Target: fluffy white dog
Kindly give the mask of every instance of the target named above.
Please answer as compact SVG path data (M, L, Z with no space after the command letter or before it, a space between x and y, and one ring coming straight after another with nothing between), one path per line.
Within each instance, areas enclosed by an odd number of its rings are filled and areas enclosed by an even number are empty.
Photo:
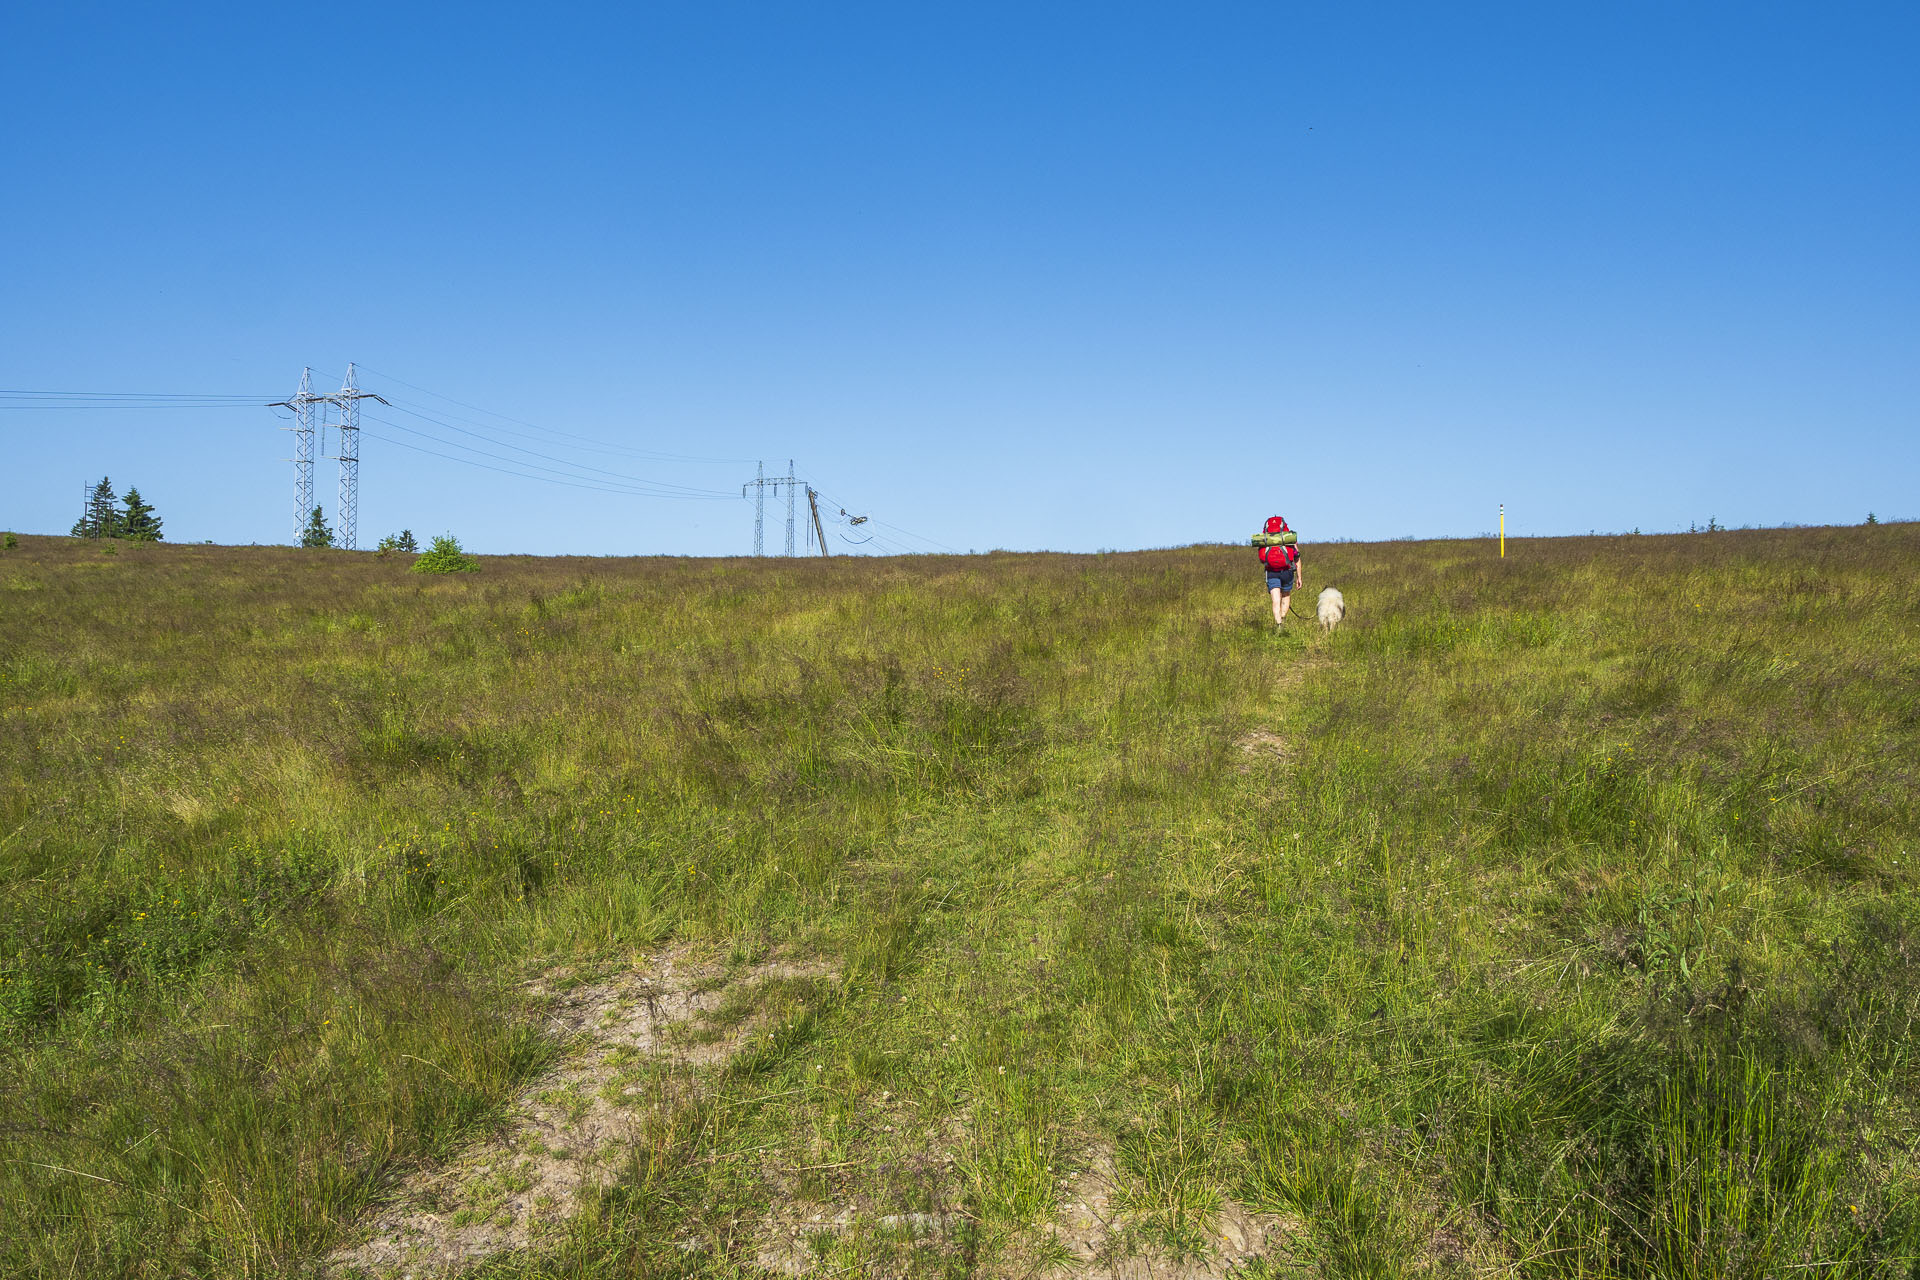
M1317 602L1317 619L1323 630L1330 633L1345 617L1346 607L1343 594L1336 588L1328 587L1320 591Z

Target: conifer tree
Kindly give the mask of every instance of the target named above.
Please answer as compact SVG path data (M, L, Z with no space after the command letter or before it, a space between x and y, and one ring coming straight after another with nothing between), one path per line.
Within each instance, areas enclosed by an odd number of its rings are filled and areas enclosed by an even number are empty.
M123 535L132 541L153 542L162 540L162 520L155 513L155 509L141 498L136 487L130 487L123 499L125 510L119 517Z
M418 543L410 529L404 529L398 533L384 535L377 544L376 551L383 558L397 553L418 554Z
M301 536L301 547L318 548L332 547L334 543L333 532L325 520L322 508L316 505L313 509L308 523Z
M118 536L121 531L121 517L115 506L116 498L109 477L103 477L88 497L83 514L70 531L72 536L95 538Z

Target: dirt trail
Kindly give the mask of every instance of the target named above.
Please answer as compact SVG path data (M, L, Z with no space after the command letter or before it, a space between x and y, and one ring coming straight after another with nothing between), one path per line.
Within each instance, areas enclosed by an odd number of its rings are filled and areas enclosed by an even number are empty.
M1300 1224L1288 1215L1254 1213L1227 1198L1209 1228L1204 1253L1178 1258L1141 1240L1124 1212L1117 1208L1119 1178L1111 1149L1097 1150L1087 1170L1073 1182L1050 1235L1072 1258L1041 1271L1041 1280L1220 1280L1259 1257L1285 1262Z
M1242 735L1235 744L1241 752L1250 758L1240 766L1243 772L1250 767L1255 759L1265 756L1276 758L1283 764L1291 760L1291 749L1285 739L1273 731L1257 728Z
M733 972L670 951L650 960L645 969L553 992L566 973L552 974L535 992L551 995L548 1031L575 1044L566 1061L521 1091L499 1136L472 1149L446 1167L407 1178L388 1208L368 1223L363 1240L327 1258L330 1276L409 1280L444 1276L504 1251L527 1248L576 1211L582 1191L611 1184L640 1130L660 1108L682 1105L699 1089L700 1070L726 1062L761 1025L754 1016L722 1031L712 1016L728 1002L767 981L825 976L822 967L779 961ZM1256 1214L1226 1200L1197 1255L1176 1257L1155 1246L1121 1208L1120 1181L1110 1146L1088 1154L1084 1172L1063 1186L1054 1221L1043 1228L1025 1272L1039 1280L1220 1280L1257 1258L1286 1259L1297 1223L1280 1215ZM967 1218L959 1212L883 1213L871 1205L834 1205L779 1198L758 1229L753 1262L768 1273L798 1277L818 1273L830 1255L865 1258L864 1270L882 1275L913 1257L946 1271L962 1246ZM665 1062L689 1069L662 1085L658 1067Z
M1233 743L1244 756L1240 769L1244 772L1257 762L1276 760L1283 765L1291 762L1295 750L1281 733L1269 728L1255 727L1237 737ZM1330 665L1330 659L1321 654L1309 651L1282 663L1274 673L1272 687L1276 695L1284 695L1311 678L1316 670Z
M723 968L666 952L647 969L558 992L550 1016L549 1033L580 1042L565 1062L527 1087L511 1106L504 1133L443 1169L408 1178L392 1207L375 1218L366 1241L338 1251L327 1260L332 1275L410 1279L442 1274L500 1251L528 1246L543 1227L572 1216L582 1189L609 1185L644 1116L641 1077L648 1064L669 1061L697 1068L721 1063L739 1047L756 1024L751 1019L722 1038L702 1040L689 1034L739 989L772 979L822 976L820 968L778 961L729 974Z
M1258 1258L1283 1263L1290 1261L1301 1223L1289 1215L1254 1212L1225 1199L1198 1252L1178 1257L1157 1244L1121 1206L1120 1181L1110 1146L1093 1151L1085 1171L1066 1186L1054 1220L1043 1229L1038 1246L1028 1257L1042 1260L1009 1270L1041 1280L1224 1280ZM755 1265L778 1275L803 1277L852 1267L867 1274L894 1274L885 1261L900 1265L911 1251L920 1253L922 1265L911 1271L942 1274L941 1256L955 1254L966 1217L958 1213L870 1213L855 1207L796 1203L770 1215L761 1225ZM848 1261L840 1247L850 1243L868 1257L864 1267Z

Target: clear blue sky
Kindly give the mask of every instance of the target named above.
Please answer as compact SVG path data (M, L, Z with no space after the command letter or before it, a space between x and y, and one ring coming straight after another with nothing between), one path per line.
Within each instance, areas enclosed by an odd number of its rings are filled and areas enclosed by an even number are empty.
M454 531L478 551L737 554L751 547L750 459L787 460L902 546L1095 550L1242 538L1276 510L1313 538L1477 534L1505 501L1516 534L1920 516L1920 8L1904 4L1529 4L663 4L584 6L18 5L0 24L0 389L284 397L309 363L330 389L345 368L426 418L376 408L363 443L361 533ZM289 541L290 441L266 408L21 408L1 408L0 527L64 533L90 478L140 485L176 540ZM625 488L604 471L737 495L683 502L542 483L405 450L398 443ZM578 452L560 430L629 452ZM322 464L318 489L333 513L334 467Z

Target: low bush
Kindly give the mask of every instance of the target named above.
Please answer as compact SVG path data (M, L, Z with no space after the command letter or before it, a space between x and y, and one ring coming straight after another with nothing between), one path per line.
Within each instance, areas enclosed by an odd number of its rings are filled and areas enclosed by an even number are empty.
M411 572L443 574L478 571L479 564L464 552L457 540L451 534L443 534L435 537L427 551L419 556L411 567Z

